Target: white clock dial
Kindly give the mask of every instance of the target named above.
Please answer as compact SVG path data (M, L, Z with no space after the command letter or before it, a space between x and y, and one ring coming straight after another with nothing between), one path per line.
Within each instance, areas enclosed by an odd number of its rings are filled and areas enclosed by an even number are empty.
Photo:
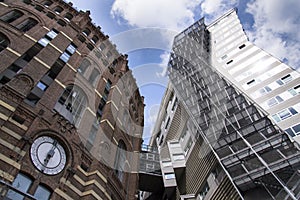
M46 174L53 175L60 173L64 168L66 164L66 156L64 148L58 143L58 141L48 136L43 136L38 138L37 138L33 143L31 147L31 158L33 163L37 169Z

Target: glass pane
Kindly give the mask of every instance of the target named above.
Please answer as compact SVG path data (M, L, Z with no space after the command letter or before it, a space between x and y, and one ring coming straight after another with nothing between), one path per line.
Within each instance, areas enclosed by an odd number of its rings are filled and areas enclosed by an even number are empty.
M171 173L173 174L165 174L165 178L166 180L170 179L174 179L175 178L175 174Z
M76 47L74 45L70 44L67 48L67 50L69 53L74 54L76 50Z
M58 35L57 31L51 30L51 31L47 33L47 37L48 36L52 39L53 39Z
M44 91L46 90L47 86L48 85L43 84L45 83L39 82L37 85L37 87Z
M43 38L39 40L38 43L45 47L46 45L47 47L47 44L51 41L47 40L49 39Z
M44 187L39 185L34 195L35 198L36 196L36 199L41 200L49 200L51 193L49 190Z
M277 114L273 115L272 117L276 122L280 122L281 120L278 116Z
M275 81L280 85L281 85L285 84L280 80Z
M22 174L18 174L15 179L12 185L15 188L20 190L24 192L27 192L29 188L32 183L32 180L26 176ZM14 200L21 200L25 197L24 196L14 191L10 190L9 190L6 196L7 197Z
M291 114L288 110L284 110L278 113L278 114L281 119L282 120L287 118L291 116Z
M280 96L276 96L277 101L279 102L283 102L284 101Z
M293 115L297 114L298 113L294 108L290 107L289 110L292 114Z
M296 134L300 133L300 124L297 125L292 127Z
M293 131L292 132L291 128L287 129L284 131L286 132L292 137L296 136L295 135Z
M70 57L70 55L68 55L65 51L60 57L60 59L66 63L66 61L67 63Z
M277 104L277 101L273 98L269 100L268 101L267 103L269 107L271 107Z

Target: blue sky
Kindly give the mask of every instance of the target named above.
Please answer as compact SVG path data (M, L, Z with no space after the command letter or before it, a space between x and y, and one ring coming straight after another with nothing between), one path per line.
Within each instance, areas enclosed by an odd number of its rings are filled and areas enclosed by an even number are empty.
M300 33L299 29L300 25L300 0L224 0L70 0L78 10L90 10L93 22L101 27L103 32L109 35L111 41L116 44L120 52L129 55L129 66L132 70L136 79L142 95L145 96L145 123L144 138L146 143L149 140L159 107L167 82L167 77L165 76L166 66L168 59L168 52L171 48L173 37L194 22L204 16L207 25L232 7L237 7L239 17L249 39L258 46L297 69L300 69Z

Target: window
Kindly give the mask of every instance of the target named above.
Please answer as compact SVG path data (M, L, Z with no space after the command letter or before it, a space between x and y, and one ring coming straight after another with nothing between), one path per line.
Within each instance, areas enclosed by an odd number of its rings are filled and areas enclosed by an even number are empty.
M37 10L41 12L42 12L44 8L38 5L36 5L35 8Z
M71 56L75 53L77 46L75 44L71 43L66 49L64 53L60 56L60 58L63 62L67 63Z
M46 90L48 86L44 83L40 81L39 83L38 81L37 87L44 91Z
M175 179L175 174L173 173L166 173L164 176L166 180Z
M94 86L95 86L96 81L98 77L100 74L98 70L97 69L93 69L93 70L89 78L89 82Z
M250 86L255 83L255 80L253 78L251 81L247 82L248 83L246 84Z
M106 55L107 57L108 58L112 56L112 54L109 50Z
M273 119L277 122L279 122L288 118L294 115L298 114L298 111L294 108L295 107L299 107L299 105L296 105L293 107L289 107L288 109L285 109L273 115L272 116Z
M289 74L285 76L280 79L285 83L287 83L292 80L292 76Z
M173 154L173 159L174 161L185 160L185 156L182 154Z
M20 30L21 31L26 32L30 30L32 28L37 24L39 23L34 19L33 18L29 18L25 20L21 23L16 26L16 28Z
M45 186L41 185L38 185L38 186L34 194L34 197L39 200L49 200L51 195L50 189L49 191Z
M0 52L4 50L6 47L7 49L7 47L10 43L9 39L4 35L5 34L0 33Z
M33 58L35 56L40 52L43 47L44 46L42 46L38 43L37 43L33 46L23 54L22 59L27 62L30 62Z
M226 63L227 65L233 62L233 60L231 60Z
M125 144L121 139L118 144L117 153L116 151L115 168L115 172L120 181L122 181L124 177L125 164L127 159L126 158L126 146Z
M85 28L82 33L86 36L87 36L92 32L87 28Z
M93 125L91 128L86 144L86 146L87 150L91 151L90 150L92 149L94 141L95 141L97 132L98 131L97 127Z
M54 19L55 17L55 15L53 13L49 12L45 15L51 19Z
M33 181L32 180L32 179L25 175L21 173L19 173L14 180L12 184L13 187L25 193L27 192ZM7 193L6 196L7 197L10 199L17 200L23 200L25 196L20 193L18 193L10 189Z
M206 182L204 186L201 190L198 195L197 200L204 200L206 195L207 195L208 192L210 188L209 187L208 183Z
M167 120L165 127L165 129L167 129L170 121L170 116Z
M294 137L295 135L299 135L300 133L300 124L296 124L298 125L295 125L285 130L290 136Z
M59 20L58 18L57 23L62 26L66 26L66 22L64 20L60 19Z
M73 16L71 13L66 13L64 19L68 21L69 22L72 20Z
M241 49L245 47L247 45L243 44L240 46L239 45L239 49Z
M57 105L56 103L55 108L58 112L76 125L78 125L79 122L82 116L85 109L87 100L86 96L82 90L78 87L72 85L67 87L59 99Z
M95 45L99 40L99 38L95 35L94 35L91 40Z
M15 10L11 11L8 13L0 17L0 20L5 21L3 22L11 23L17 19L24 15L24 13L18 10Z
M57 6L54 10L54 11L56 14L60 14L63 10L63 8L59 6Z
M88 67L92 65L91 64L89 60L85 59L84 59L81 64L77 70L79 72L82 74L84 74Z
M108 91L110 90L112 83L109 79L108 79L106 83L105 89Z
M49 1L45 1L44 6L47 7L51 6L53 3L54 2L47 0Z
M99 48L102 52L106 47L107 46L103 43L101 43Z
M38 43L45 47L47 45L48 45L49 42L57 36L59 32L57 30L53 29L52 30L48 32L45 36L38 41Z
M223 60L227 58L229 56L225 55L224 55L220 58Z

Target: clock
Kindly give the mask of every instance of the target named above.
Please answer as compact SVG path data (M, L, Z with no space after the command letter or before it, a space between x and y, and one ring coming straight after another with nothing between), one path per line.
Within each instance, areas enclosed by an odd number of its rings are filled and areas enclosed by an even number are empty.
M31 147L30 152L31 159L35 167L40 171L45 174L51 175L55 175L61 172L64 168L66 164L66 154L64 149L60 143L55 139L51 137L47 136L43 136L39 137L33 142Z

